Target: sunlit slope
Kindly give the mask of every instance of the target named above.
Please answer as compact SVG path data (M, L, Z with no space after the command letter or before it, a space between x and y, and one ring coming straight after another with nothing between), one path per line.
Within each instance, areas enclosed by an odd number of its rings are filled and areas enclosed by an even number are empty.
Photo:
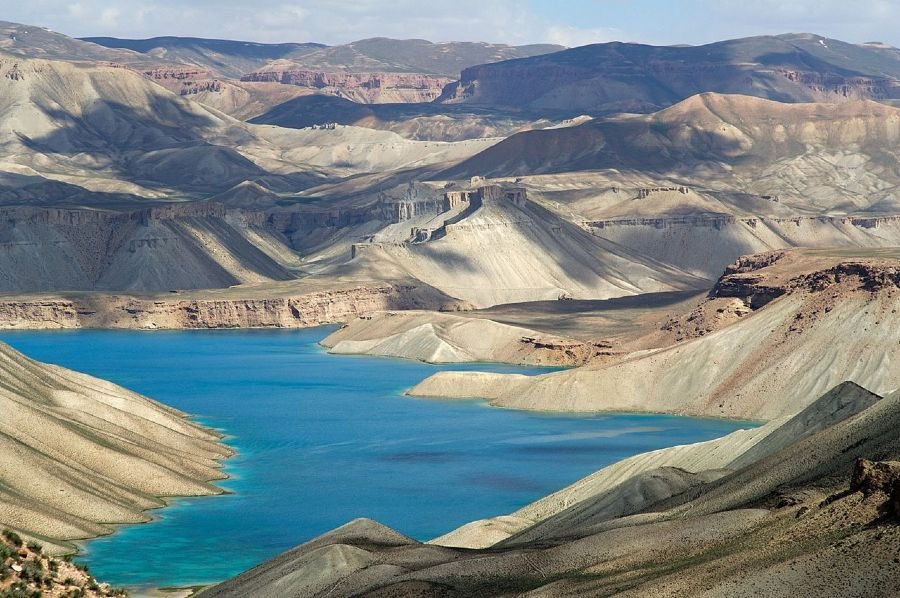
M0 525L54 540L82 538L111 532L108 524L149 520L143 510L165 505L157 496L216 494L220 491L207 482L222 477L217 462L231 453L212 432L187 420L184 414L108 382L58 367L32 361L4 344L0 346L0 370L4 379L0 393L0 481Z

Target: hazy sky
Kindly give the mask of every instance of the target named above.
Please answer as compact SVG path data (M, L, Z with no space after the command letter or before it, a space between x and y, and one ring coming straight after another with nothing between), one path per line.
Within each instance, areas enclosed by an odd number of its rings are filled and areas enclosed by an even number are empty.
M513 43L551 42L570 46L615 40L662 44L689 43L693 44L757 34L806 31L853 42L883 41L900 46L900 0L583 0L238 0L0 0L0 19L39 25L73 36L98 35L139 38L166 35L213 37L269 42L310 41L337 44L368 37L423 38L434 41L471 40Z

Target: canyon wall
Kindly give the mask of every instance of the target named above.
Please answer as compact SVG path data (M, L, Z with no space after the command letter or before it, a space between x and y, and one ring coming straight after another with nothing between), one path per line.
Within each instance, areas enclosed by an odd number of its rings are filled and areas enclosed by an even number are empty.
M358 72L330 72L301 69L286 69L284 70L268 70L249 73L241 77L241 81L250 82L272 82L303 87L361 103L405 103L430 102L439 96L443 88L453 80L449 77L412 73Z
M375 283L368 285L335 290L319 290L287 296L218 298L142 297L119 295L80 294L69 297L0 297L0 329L61 329L84 328L169 329L256 328L302 328L343 322L374 311L414 309L445 310L459 309L466 306L424 285Z
M52 291L72 291L153 292L174 289L222 288L244 283L292 279L290 251L284 238L271 228L262 213L227 209L219 203L198 202L155 206L137 210L118 212L98 210L46 208L25 206L0 208L0 292L17 293Z

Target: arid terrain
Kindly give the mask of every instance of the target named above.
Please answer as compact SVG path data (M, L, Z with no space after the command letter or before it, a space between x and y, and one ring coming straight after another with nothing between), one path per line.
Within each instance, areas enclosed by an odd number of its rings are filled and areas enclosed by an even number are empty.
M747 428L715 440L634 455L511 514L476 521L424 544L371 520L359 519L205 591L202 596L893 596L900 578L900 350L896 325L900 299L900 50L881 43L852 44L808 33L753 37L697 46L651 46L615 42L576 47L372 38L335 46L306 42L272 44L180 37L78 39L37 27L0 24L0 329L124 328L131 329L295 328L341 324L322 344L330 351L443 363L493 362L566 368L537 376L444 370L406 390L413 398L482 399L499 408L572 413L625 412L700 416L747 421ZM0 525L43 547L0 547L0 591L24 579L22 562L69 570L50 556L72 551L72 540L110 533L115 524L141 522L168 497L214 494L228 448L217 434L190 421L187 415L105 381L36 361L0 344ZM113 591L82 574L69 585L104 595Z

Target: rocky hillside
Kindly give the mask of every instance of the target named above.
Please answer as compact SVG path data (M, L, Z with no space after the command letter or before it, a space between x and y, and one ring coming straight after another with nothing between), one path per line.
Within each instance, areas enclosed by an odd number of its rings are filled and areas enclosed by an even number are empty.
M291 279L297 276L290 270L298 265L299 260L276 232L266 226L264 214L225 209L221 204L193 203L122 212L25 207L1 208L0 247L4 258L0 263L0 291L10 293L86 290L145 292L185 289L222 288L238 284Z
M202 596L461 596L584 596L796 596L798 584L812 595L859 595L889 597L895 592L900 485L900 449L895 428L900 418L900 394L881 399L852 384L844 384L820 398L804 401L810 406L800 414L755 430L738 431L717 441L647 453L628 460L632 467L614 465L601 471L535 506L551 502L557 507L530 521L515 515L497 523L525 526L486 550L458 549L436 543L422 544L370 520L356 520L219 585L202 592Z
M685 340L672 346L623 355L619 360L531 378L492 374L438 373L411 390L411 395L485 397L496 405L515 408L579 412L605 410L658 412L766 420L797 412L811 399L844 380L853 380L881 394L900 386L900 371L890 365L900 357L890 327L884 325L898 308L900 282L897 250L871 251L799 250L745 261L721 278L710 299L705 326L696 313L669 325L670 331ZM732 310L735 299L743 308L716 323L717 313Z
M10 530L4 530L0 536L0 595L12 597L20 596L25 597L40 596L44 598L67 598L74 595L90 598L128 596L124 589L113 588L104 583L100 583L89 573L86 565L72 562L69 557L59 558L44 553L43 548L38 542L32 541L27 542L18 534Z
M788 34L739 39L698 46L652 46L617 42L584 46L547 55L473 67L464 70L458 83L448 86L437 101L445 103L464 103L537 109L572 113L653 112L701 92L753 95L783 102L842 101L857 99L886 99L900 97L900 54L877 46L852 44L811 34Z

